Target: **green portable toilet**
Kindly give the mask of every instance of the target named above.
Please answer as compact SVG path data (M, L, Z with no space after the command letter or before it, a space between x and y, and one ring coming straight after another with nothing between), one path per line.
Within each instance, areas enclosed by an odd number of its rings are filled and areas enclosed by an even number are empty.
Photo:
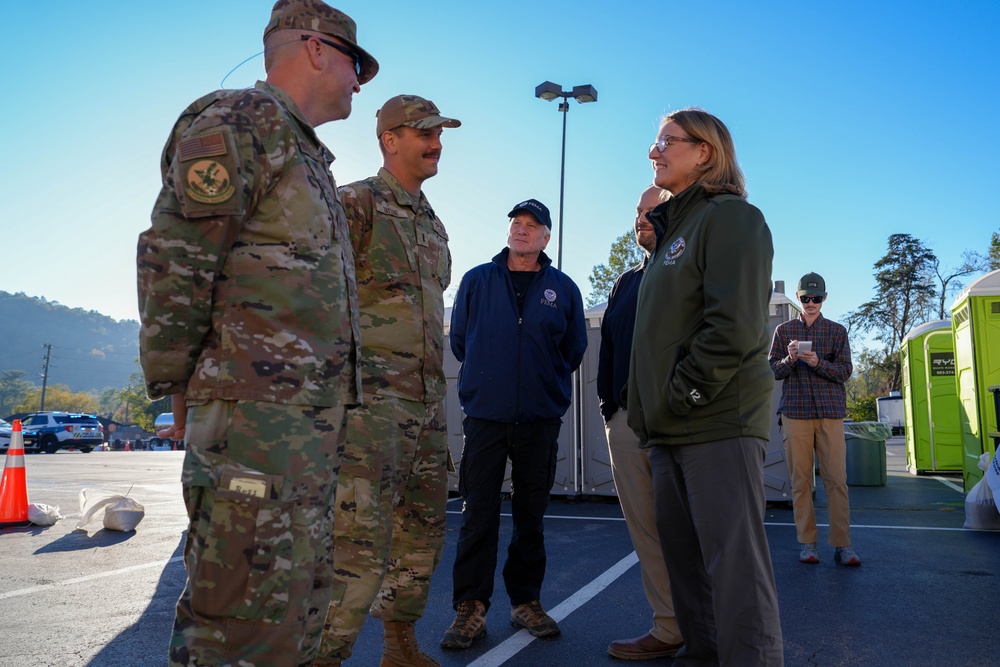
M966 287L958 296L951 307L954 338L957 389L960 402L960 424L963 440L963 473L965 490L967 493L984 474L977 466L979 457L986 451L992 455L996 452L993 441L988 434L998 430L992 395L987 387L1000 384L1000 269L983 276Z
M907 471L917 474L935 471L963 471L963 446L955 370L954 334L950 320L936 320L916 327L906 334L901 345L901 361L907 459Z

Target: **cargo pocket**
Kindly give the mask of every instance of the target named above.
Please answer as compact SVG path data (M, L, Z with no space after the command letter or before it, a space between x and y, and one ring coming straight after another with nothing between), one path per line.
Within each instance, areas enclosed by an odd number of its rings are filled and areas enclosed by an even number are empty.
M197 558L196 572L191 573L191 605L196 612L207 616L282 623L286 617L290 598L292 557L294 548L294 524L299 502L296 498L279 498L281 478L241 468L223 469L217 488L203 490L201 514L207 522L199 531L203 538L203 548Z

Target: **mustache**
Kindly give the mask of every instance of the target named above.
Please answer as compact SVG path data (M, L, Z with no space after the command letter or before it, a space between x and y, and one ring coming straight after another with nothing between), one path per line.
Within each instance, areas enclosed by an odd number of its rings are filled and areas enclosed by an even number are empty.
M431 158L431 157L439 159L441 155L441 151L429 151L423 154L424 159L425 158Z

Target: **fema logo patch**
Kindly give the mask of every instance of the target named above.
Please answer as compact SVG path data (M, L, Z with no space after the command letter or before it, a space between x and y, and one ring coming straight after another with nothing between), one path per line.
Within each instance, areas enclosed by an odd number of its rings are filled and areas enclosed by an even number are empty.
M557 296L555 291L551 289L546 289L544 292L544 298L546 301L553 302L556 300Z
M683 254L686 248L686 243L682 236L671 244L667 251L664 264L673 264L678 257Z

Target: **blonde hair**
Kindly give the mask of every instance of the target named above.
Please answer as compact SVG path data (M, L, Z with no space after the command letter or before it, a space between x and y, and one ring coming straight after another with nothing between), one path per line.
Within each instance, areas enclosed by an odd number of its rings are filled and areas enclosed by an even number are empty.
M699 108L690 107L667 114L661 120L661 125L668 122L675 122L691 137L709 145L711 149L711 154L707 161L695 169L696 182L700 183L709 194L733 194L746 199L747 194L744 176L736 160L734 142L725 124L715 116Z

